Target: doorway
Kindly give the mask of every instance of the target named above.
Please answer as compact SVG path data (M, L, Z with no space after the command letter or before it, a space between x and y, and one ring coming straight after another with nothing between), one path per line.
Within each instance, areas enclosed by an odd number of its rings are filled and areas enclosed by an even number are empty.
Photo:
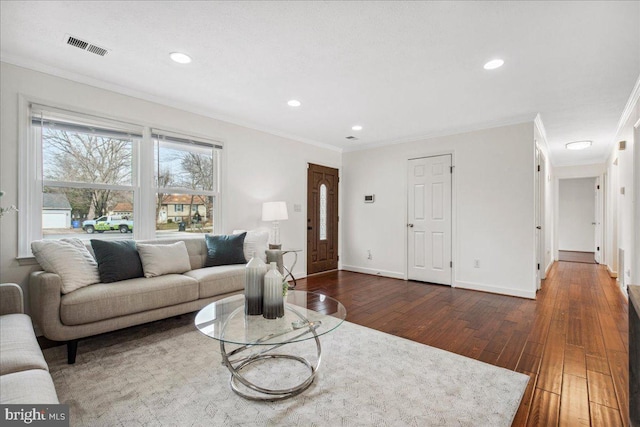
M599 183L597 177L583 178L560 179L558 196L559 206L558 239L558 260L588 262L595 263L598 259L598 253L600 248L598 236L601 230L599 226L600 220L598 214L600 203Z
M338 191L339 177L337 169L309 163L308 167L307 188L307 275L337 269L338 264Z
M407 220L408 264L408 279L451 286L452 277L452 156L448 154L439 156L414 159L408 161L407 190L408 209Z

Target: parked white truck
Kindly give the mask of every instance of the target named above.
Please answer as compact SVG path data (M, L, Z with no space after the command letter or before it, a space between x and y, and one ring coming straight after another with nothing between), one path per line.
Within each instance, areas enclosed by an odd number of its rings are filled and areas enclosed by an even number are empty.
M133 232L133 221L121 216L103 216L96 219L83 221L82 226L83 230L90 234L95 232L102 233L105 231L113 231L117 230L123 233Z

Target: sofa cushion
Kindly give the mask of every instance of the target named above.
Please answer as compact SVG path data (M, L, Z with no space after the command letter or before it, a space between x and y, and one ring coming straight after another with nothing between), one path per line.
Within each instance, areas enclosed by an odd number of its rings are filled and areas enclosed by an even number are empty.
M145 277L149 278L173 273L180 274L190 270L191 266L185 242L180 241L168 244L154 244L138 243L137 247L140 258L141 259Z
M32 251L36 259L44 271L58 274L62 280L62 293L68 293L88 285L100 282L97 263L83 242L75 237L71 239L49 240L34 241L31 244Z
M114 241L91 239L91 245L98 264L100 279L101 283L111 283L132 278L143 277L144 274L140 258L134 241L130 240L124 240Z
M245 258L243 248L246 233L234 235L205 235L205 240L207 248L207 258L205 262L205 267L209 267L236 264L244 264L248 261Z
M199 281L199 294L201 299L219 295L244 289L245 265L230 265L226 266L221 266L205 268L190 271L183 274Z
M39 369L47 371L48 367L38 344L36 338L30 317L24 314L9 314L0 316L0 375L33 369Z
M116 317L174 305L198 299L198 281L185 275L169 274L152 278L136 278L108 284L98 284L80 289L61 298L61 320L64 325L79 325Z
M269 231L267 230L257 229L259 230L252 230L246 231L246 237L245 236L243 250L247 262L252 258L252 254L254 254L266 263L267 260L266 255L266 250L268 249ZM244 232L244 230L234 230L232 234L240 234Z
M40 369L33 369L4 375L0 376L0 404L57 404L59 403L54 385L51 377L48 371Z

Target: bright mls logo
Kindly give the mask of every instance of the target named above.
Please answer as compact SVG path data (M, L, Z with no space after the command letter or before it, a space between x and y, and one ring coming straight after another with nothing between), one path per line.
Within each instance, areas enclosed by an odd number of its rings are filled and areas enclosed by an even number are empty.
M1 405L0 409L2 416L1 421L3 426L23 426L27 425L31 426L54 427L69 427L69 409L68 405Z

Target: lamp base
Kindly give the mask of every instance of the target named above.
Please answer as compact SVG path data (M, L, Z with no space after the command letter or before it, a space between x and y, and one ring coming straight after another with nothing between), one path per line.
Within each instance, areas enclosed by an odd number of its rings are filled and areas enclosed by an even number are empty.
M280 250L282 246L281 244L269 244L269 249L274 250Z

